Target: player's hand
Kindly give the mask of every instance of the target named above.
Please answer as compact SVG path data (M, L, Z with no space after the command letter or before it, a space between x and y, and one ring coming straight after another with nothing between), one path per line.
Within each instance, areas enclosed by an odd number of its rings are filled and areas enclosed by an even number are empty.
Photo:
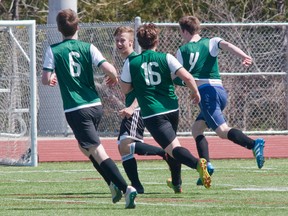
M114 79L108 76L106 76L105 79L106 86L107 85L110 87L114 87L116 84L117 86L118 80L117 76L115 79L114 77Z
M252 63L252 58L249 56L248 56L244 58L242 62L242 63L245 67L249 67Z
M49 80L49 86L54 87L57 83L58 82L57 78L56 73L52 73Z
M194 92L191 93L191 99L193 104L199 104L201 100L200 93L197 91L196 93Z
M124 119L126 116L126 118L130 118L132 115L134 111L134 109L129 107L128 107L126 108L125 108L119 111L119 114L122 119Z

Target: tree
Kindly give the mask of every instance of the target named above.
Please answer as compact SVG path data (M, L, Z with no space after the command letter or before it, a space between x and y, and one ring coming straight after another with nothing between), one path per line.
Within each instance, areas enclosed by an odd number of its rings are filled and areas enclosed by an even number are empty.
M136 16L140 16L144 22L177 22L181 16L190 14L199 17L201 21L210 22L257 22L270 21L285 22L288 17L286 10L286 1L282 0L192 0L180 0L182 1L168 0L165 1L159 0L78 0L78 12L82 22L90 23L95 22L119 22L132 21ZM15 17L11 15L19 10L19 19L35 19L38 24L46 24L48 13L48 0L15 0L11 2L0 0L0 19L5 20L15 19ZM14 3L16 1L18 5Z

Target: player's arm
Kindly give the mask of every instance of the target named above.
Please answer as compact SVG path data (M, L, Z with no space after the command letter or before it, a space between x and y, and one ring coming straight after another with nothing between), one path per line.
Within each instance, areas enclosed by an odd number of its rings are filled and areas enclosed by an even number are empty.
M121 76L120 84L121 90L125 95L129 93L133 89L131 76L130 71L129 63L129 59L126 59L126 60L123 66Z
M46 70L43 70L42 73L42 84L44 85L48 85L52 87L54 87L57 83L57 79L56 74Z
M119 112L119 116L120 114L121 118L126 118L124 117L130 118L134 112L134 111L138 106L138 102L136 98L135 98L133 102L130 106L120 110Z
M194 78L182 65L175 57L170 54L167 54L166 58L171 72L173 74L180 78L186 85L186 86L192 90L191 95L193 102L193 103L197 104L199 103L201 99L198 89L197 85Z
M101 70L105 73L106 77L107 75L108 77L106 81L107 84L110 85L114 85L118 83L117 72L114 66L108 62L106 61L104 62L100 65Z
M244 66L248 66L252 64L252 58L243 51L238 47L226 41L223 40L219 42L219 47L223 50L227 51L242 59L242 63Z
M105 59L101 52L98 50L99 49L92 44L90 46L90 52L92 59L93 64L100 68L105 74L107 77L106 83L113 85L117 84L118 81L117 74L115 67Z
M201 99L200 94L198 90L198 88L194 78L184 67L181 67L176 73L176 74L186 85L192 92L191 93L191 98L192 96L193 103L197 104L199 103Z
M174 75L173 77L173 75L171 76L174 84L177 85L182 86L186 86L185 82L178 77ZM176 58L179 62L179 63L183 65L183 59L179 48L176 53Z
M49 46L46 51L45 54L43 66L42 75L42 84L44 85L48 85L53 87L54 86L57 84L57 80L56 73L54 73L54 67L55 69L54 62L54 58L51 47Z

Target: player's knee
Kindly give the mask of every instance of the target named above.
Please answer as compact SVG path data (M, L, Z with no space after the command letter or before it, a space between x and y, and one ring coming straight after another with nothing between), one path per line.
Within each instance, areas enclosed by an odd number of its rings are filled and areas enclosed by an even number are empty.
M227 132L225 131L219 131L217 132L216 132L219 138L226 139L227 139Z
M223 139L227 139L228 133L231 128L229 127L228 126L225 122L224 124L223 124L216 129L215 131L218 136L219 137Z
M134 157L135 149L135 142L128 144L120 144L118 147L122 160L123 161L128 160Z

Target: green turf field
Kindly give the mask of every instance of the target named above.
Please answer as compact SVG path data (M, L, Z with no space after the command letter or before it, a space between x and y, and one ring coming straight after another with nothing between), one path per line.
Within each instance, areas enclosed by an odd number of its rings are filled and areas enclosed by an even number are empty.
M263 170L257 170L255 160L216 160L212 161L216 171L212 177L212 186L209 190L201 186L196 186L197 175L196 171L183 166L182 176L183 180L183 194L176 194L166 186L166 180L170 175L165 161L139 161L138 165L140 177L145 188L145 194L138 195L136 199L137 204L136 209L125 209L124 198L118 204L112 204L110 192L104 181L88 162L71 163L67 162L55 163L40 163L38 167L18 167L0 166L0 215L7 216L16 216L20 215L39 216L45 215L56 216L92 215L107 216L125 216L129 215L138 216L150 216L203 215L221 216L226 215L259 215L263 216L270 215L276 216L281 215L288 215L288 159L267 159ZM126 178L121 163L116 163Z

